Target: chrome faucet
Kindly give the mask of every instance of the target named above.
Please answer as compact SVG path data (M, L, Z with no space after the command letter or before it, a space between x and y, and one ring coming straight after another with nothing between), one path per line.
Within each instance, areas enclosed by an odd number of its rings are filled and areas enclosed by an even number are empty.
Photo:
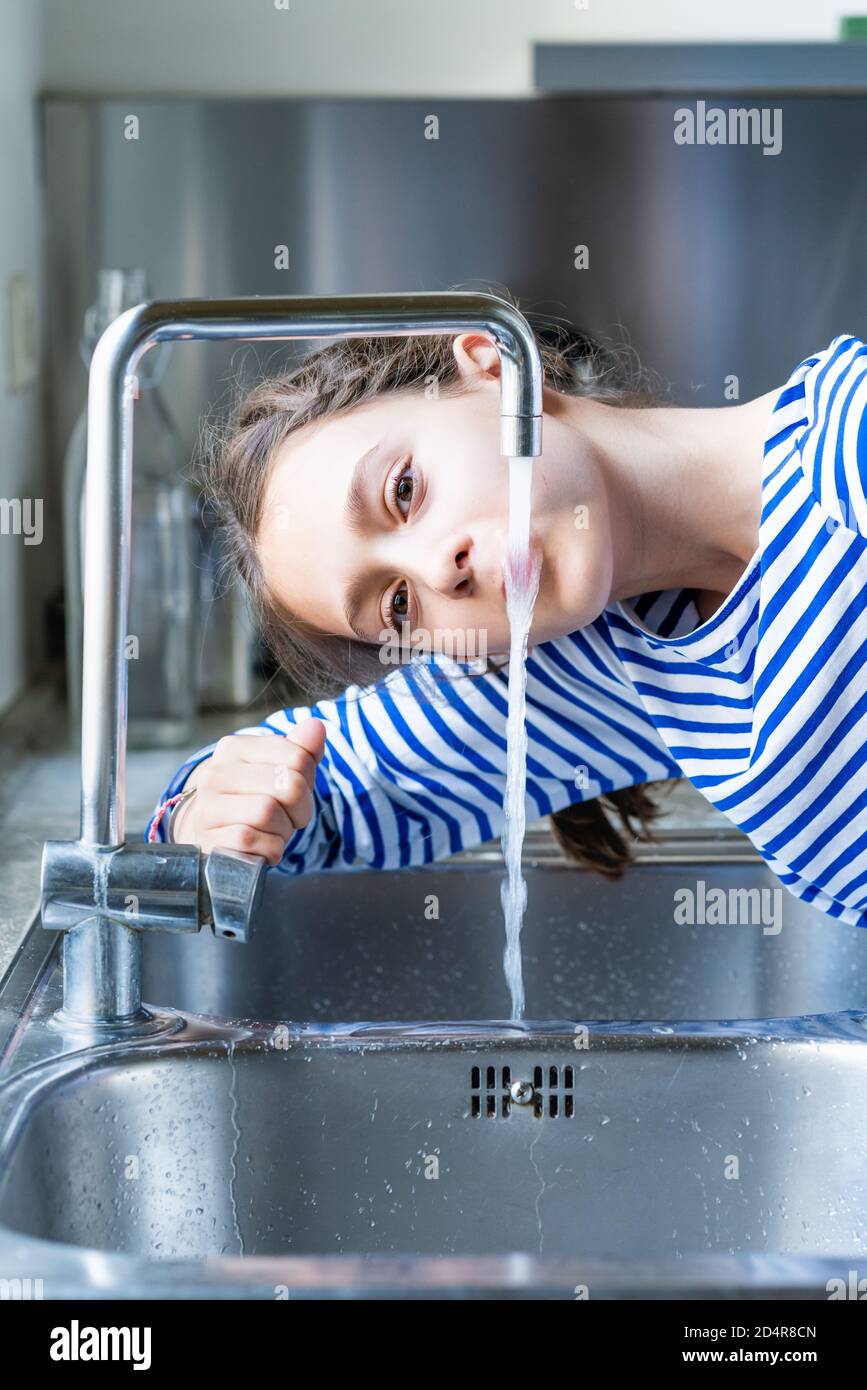
M542 365L533 332L524 317L509 303L490 294L441 292L379 295L254 297L145 302L124 312L103 332L91 360L88 395L83 660L81 821L78 841L46 841L42 864L42 923L47 929L64 931L64 999L60 1022L100 1030L149 1031L155 1019L141 1004L141 930L199 931L204 924L228 939L246 940L264 883L265 859L238 851L216 850L204 856L195 845L124 843L127 688L126 649L130 566L133 445L133 403L137 396L137 367L147 350L162 342L182 340L272 341L479 332L489 336L499 353L501 392L500 452L507 457L535 457L541 453Z

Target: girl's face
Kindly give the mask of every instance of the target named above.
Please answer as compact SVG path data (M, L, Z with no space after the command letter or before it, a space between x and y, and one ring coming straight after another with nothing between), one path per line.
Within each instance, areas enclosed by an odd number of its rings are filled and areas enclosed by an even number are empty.
M509 638L503 571L508 525L508 463L500 456L498 359L494 347L480 335L464 334L454 342L461 373L472 379L472 389L463 394L428 398L418 391L396 392L300 429L277 451L269 477L257 540L265 579L287 610L324 632L379 644L407 624L431 650L507 655ZM530 638L534 644L562 636L594 620L609 601L612 582L611 539L606 495L597 461L574 424L582 402L546 389L542 457L533 462L531 543L541 558L540 586Z

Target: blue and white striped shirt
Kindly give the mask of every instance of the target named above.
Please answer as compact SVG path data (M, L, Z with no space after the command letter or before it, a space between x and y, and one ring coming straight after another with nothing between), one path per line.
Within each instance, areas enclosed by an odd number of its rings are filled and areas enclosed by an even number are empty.
M527 813L532 818L628 785L684 775L747 835L791 892L846 923L867 926L867 479L867 343L844 334L798 365L775 399L764 449L759 546L734 590L709 621L702 624L689 591L671 590L609 605L592 625L530 651L527 683ZM506 762L507 674L463 675L433 683L417 669L402 667L368 690L352 687L337 699L278 712L240 734L278 735L312 713L327 725L327 746L316 775L314 819L290 839L277 872L405 867L428 863L501 834ZM214 750L214 743L193 754L177 771L159 801L181 790L191 770Z

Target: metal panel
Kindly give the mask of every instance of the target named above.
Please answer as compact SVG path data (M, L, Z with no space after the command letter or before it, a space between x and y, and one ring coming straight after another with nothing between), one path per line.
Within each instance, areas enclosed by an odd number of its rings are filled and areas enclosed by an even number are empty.
M773 97L783 119L783 152L768 158L755 146L676 145L673 117L687 94L669 97L548 97L514 100L317 100L47 99L44 115L48 246L47 326L50 360L50 477L58 491L62 451L84 398L86 382L77 347L98 266L143 265L154 296L165 297L361 292L509 286L526 308L564 316L603 338L628 341L663 393L679 404L722 405L727 377L737 376L741 400L781 385L799 361L843 331L864 334L867 273L867 96ZM203 414L258 369L277 369L292 351L280 345L233 346L216 343L170 350L164 392L192 452ZM125 119L132 111L140 120L139 140L124 139ZM577 245L589 246L590 269L575 269ZM275 268L275 247L288 247L288 269ZM60 571L59 547L43 561ZM438 117L438 139L428 139L431 115Z
M133 143L122 136L129 103L51 99L46 112L54 466L83 397L84 377L76 352L81 320L98 265L143 264L158 296L359 292L509 285L528 308L564 314L597 333L627 338L680 404L722 405L725 376L738 374L742 399L782 382L800 359L842 331L863 332L867 257L867 97L783 99L783 153L768 159L756 146L676 146L671 133L678 98L584 99L569 97L526 101L134 101L142 138ZM202 409L225 394L228 378L255 364L254 350L200 345L173 356L166 377L166 394L192 445ZM590 270L575 270L573 247L590 246ZM289 247L289 270L275 270L275 245ZM425 139L425 117L439 116L439 140ZM260 354L267 365L284 357L280 348Z

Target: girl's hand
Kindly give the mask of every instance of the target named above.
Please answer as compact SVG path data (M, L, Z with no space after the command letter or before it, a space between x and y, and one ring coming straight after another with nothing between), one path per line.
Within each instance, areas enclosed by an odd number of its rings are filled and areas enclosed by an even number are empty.
M271 866L279 864L291 835L308 823L314 812L313 790L316 768L325 747L325 726L320 720L310 717L286 735L230 735L219 740L212 755L196 768L185 785L197 787L195 796L179 804L171 822L171 841L198 845L203 852L227 847L263 856Z

